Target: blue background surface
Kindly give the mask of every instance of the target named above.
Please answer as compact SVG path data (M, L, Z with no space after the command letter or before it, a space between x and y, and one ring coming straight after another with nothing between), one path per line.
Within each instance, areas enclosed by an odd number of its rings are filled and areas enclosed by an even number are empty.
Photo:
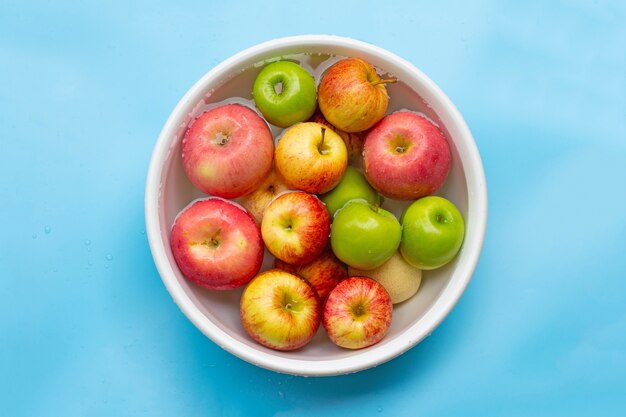
M0 5L0 335L0 416L189 416L450 415L481 416L626 415L626 25L624 2L542 1L420 2L402 1L373 5L361 1L303 2L193 2L177 5L156 1L93 3L4 0ZM490 211L484 250L473 280L456 308L432 336L402 356L375 369L348 376L328 378L297 378L256 368L223 351L199 332L180 312L165 289L154 266L145 235L143 197L149 159L159 131L178 100L197 79L223 59L254 44L277 37L310 33L330 33L372 42L410 60L443 88L465 117L481 152L488 182Z

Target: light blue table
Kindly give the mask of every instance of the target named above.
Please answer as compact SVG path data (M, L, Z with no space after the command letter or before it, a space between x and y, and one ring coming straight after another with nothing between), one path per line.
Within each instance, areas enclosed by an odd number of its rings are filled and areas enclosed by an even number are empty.
M626 24L624 2L480 2L476 4L398 1L374 6L363 2L268 2L263 6L233 2L195 2L177 6L147 1L129 5L124 0L109 4L3 1L0 5L0 406L0 416L318 416L322 415L453 416L626 416ZM301 33L329 33L353 37L382 46L410 60L439 84L465 115L483 157L489 189L490 214L484 252L472 281L457 307L432 336L406 354L377 368L350 376L317 379L286 376L259 369L226 353L205 337L178 310L160 280L150 254L144 229L143 194L150 153L163 123L183 93L210 68L232 54L261 41Z

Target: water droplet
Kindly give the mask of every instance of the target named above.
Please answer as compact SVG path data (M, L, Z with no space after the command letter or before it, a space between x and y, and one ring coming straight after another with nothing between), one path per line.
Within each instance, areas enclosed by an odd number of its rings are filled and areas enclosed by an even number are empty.
M281 399L285 399L285 395L282 391L278 391L278 395L280 398Z
M107 261L112 261L113 259L113 255L109 253L107 253L105 257Z
M44 231L46 234L50 234L51 232L51 227L48 225L46 225L44 229Z
M37 239L38 235L35 233L32 234L32 239Z
M88 261L88 266L93 266L93 261L91 260Z
M92 242L88 239L87 238L84 242L84 243L85 246L89 246L91 243Z
M379 406L378 408L377 406L377 412L381 413L383 410L383 408Z

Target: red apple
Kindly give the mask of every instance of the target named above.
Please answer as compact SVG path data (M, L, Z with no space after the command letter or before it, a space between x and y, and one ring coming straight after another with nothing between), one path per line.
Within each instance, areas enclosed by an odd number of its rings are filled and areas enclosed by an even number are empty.
M186 278L209 289L224 290L239 287L247 283L260 269L263 257L263 245L259 228L250 214L234 203L220 198L211 198L195 202L179 214L172 228L170 241L173 255L178 266Z
M321 300L324 301L332 289L342 280L347 277L347 266L337 259L331 251L326 251L321 255L310 263L303 265L293 265L285 263L279 259L275 259L274 267L297 275L305 279L313 286Z
M334 130L343 140L346 146L349 161L354 161L360 157L362 152L364 138L362 132L346 132L339 129L326 120L320 111L316 111L313 116L308 120L311 122L315 122L326 126Z
M334 126L346 132L360 132L368 129L384 117L388 104L388 98L385 83L395 82L395 79L381 79L372 65L359 58L348 58L340 61L330 67L324 75L318 87L318 101L319 107L325 118Z
M312 286L301 278L285 271L274 269L263 272L255 277L245 288L241 298L240 307L241 320L246 331L255 341L269 348L285 351L297 349L308 343L315 335L320 325L321 309L321 304Z
M182 157L184 169L190 181L204 193L225 198L235 198L248 193L257 188L271 170L274 148L274 142L267 124L256 112L242 105L236 104L227 104L209 110L196 119L186 132L182 144Z
M347 150L341 137L331 129L321 124L310 122L304 122L292 126L284 131L278 142L275 153L275 166L277 171L286 184L293 188L316 194L328 192L338 184L346 170L347 162Z
M276 173L273 169L270 173L256 190L242 197L239 201L253 216L260 227L264 212L268 204L278 195L289 190L289 188Z
M323 325L331 341L341 347L351 349L360 349L376 344L386 335L391 324L393 307L389 295L382 285L369 277L349 277L341 282L332 290L324 304L322 318Z
M284 193L270 203L266 209L262 220L261 231L263 240L270 253L281 260L290 264L302 265L312 261L320 255L328 243L330 230L330 217L324 205L316 196L300 191Z
M405 111L400 111L385 117L367 134L363 148L364 171L366 178L374 188L386 197L403 200L414 200L433 193L445 182L451 166L451 156L449 146L440 129L424 117L416 113Z

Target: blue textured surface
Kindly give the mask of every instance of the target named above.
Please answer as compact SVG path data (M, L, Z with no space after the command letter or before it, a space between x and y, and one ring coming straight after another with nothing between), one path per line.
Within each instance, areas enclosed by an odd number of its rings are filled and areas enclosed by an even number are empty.
M384 6L355 2L267 2L264 6L231 2L196 2L180 5L144 1L129 5L119 0L109 4L3 1L0 5L0 225L0 416L186 416L453 415L476 416L626 415L626 39L626 9L622 2L446 2L395 1ZM412 61L444 89L466 118L483 157L489 189L490 213L484 251L473 279L459 304L432 336L406 354L377 368L350 376L317 379L286 376L259 369L226 353L200 333L175 306L156 273L145 235L142 197L151 150L166 118L184 92L209 69L232 54L264 40L303 33L333 33L372 42Z

